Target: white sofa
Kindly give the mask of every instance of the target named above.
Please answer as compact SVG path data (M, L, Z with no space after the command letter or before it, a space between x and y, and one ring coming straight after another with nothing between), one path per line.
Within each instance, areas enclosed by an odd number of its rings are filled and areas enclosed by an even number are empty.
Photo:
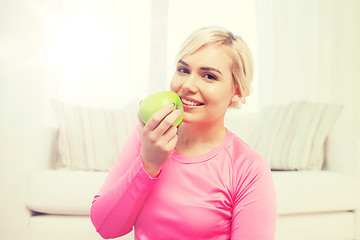
M358 138L352 135L342 134L333 134L327 137L325 147L325 162L322 171L273 171L273 176L276 188L278 204L277 240L312 240L331 240L360 239L359 230L360 225L359 212L360 207L359 198L360 189L358 180L360 159L360 142ZM97 192L106 177L107 172L83 171L78 171L55 168L56 154L57 128L45 128L23 131L21 137L27 139L34 144L32 148L27 147L26 156L33 161L32 170L28 177L26 189L27 193L26 203L29 213L27 236L29 240L40 240L101 239L92 225L89 216L89 211L93 197ZM226 119L226 126L246 141L254 130L254 124L257 114L229 114ZM119 239L132 239L132 232L130 234Z

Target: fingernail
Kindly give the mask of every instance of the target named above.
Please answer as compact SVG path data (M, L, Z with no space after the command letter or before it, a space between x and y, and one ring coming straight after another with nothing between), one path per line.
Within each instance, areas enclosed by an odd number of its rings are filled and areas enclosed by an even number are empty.
M175 105L176 104L172 103L169 105L169 108L173 108Z

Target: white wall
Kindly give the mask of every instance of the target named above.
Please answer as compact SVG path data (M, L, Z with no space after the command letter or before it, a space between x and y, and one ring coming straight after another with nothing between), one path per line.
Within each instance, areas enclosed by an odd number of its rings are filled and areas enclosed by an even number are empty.
M1 1L1 17L2 15L0 38L0 78L1 84L0 107L0 123L6 123L19 124L23 123L23 119L27 119L30 125L41 120L40 116L42 105L42 87L43 75L41 67L37 65L36 60L37 54L42 47L43 42L41 36L43 28L41 21L28 8L24 1Z
M353 81L352 91L353 103L351 111L355 114L353 115L354 131L355 133L360 135L360 93L359 95L360 89L360 70L359 66L360 60L360 1L353 0L351 7L350 5L351 10L350 17L349 21L351 21L351 35L352 45L350 51L352 52L351 56L352 57L348 60L352 62L352 71L353 71L352 75Z

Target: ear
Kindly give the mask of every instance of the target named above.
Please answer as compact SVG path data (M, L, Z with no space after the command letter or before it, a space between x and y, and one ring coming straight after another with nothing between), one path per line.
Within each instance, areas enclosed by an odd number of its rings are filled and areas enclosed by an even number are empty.
M236 103L240 101L241 100L241 96L237 95L239 94L234 94L232 98L231 99L231 103Z

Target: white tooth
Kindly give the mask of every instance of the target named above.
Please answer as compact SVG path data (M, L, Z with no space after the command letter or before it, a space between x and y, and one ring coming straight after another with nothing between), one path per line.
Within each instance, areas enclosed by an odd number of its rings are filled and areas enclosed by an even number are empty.
M194 106L198 106L201 104L193 102L188 100L182 99L183 103L187 105Z

